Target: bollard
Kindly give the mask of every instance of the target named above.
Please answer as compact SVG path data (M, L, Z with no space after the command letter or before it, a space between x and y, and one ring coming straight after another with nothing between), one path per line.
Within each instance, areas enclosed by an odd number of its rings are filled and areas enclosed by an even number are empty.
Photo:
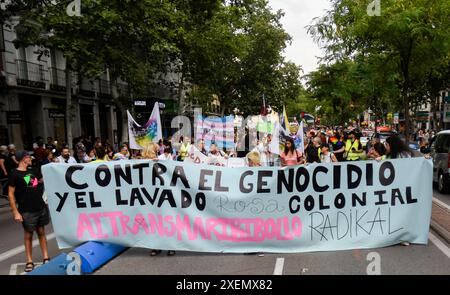
M67 253L63 253L58 256L52 259L47 263L35 268L34 270L26 274L29 275L67 275L67 268L68 264L72 261L68 260L67 259Z
M73 250L81 256L82 263L81 264L81 273L92 273L99 268L118 255L128 248L126 247L114 244L101 242L88 242Z

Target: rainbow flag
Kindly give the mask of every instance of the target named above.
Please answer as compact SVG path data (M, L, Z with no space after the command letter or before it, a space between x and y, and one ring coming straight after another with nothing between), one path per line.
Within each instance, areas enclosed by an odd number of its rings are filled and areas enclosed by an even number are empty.
M159 108L159 104L155 102L153 110L149 119L147 123L143 126L139 125L132 116L128 110L127 113L128 117L129 139L130 149L142 150L146 146L153 142L156 143L162 138L162 128Z

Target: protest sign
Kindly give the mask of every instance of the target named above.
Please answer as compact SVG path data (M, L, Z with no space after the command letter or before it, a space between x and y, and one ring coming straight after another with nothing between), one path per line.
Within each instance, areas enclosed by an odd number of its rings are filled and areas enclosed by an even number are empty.
M189 149L187 157L185 158L184 162L188 162L198 164L208 164L208 156L207 156L199 151L196 147L191 145L191 148Z
M52 220L58 243L61 248L72 247L91 240L108 242L131 247L142 247L154 249L206 252L268 252L283 253L361 249L390 246L403 241L427 245L432 203L432 162L423 158L377 161L287 167L229 168L183 162L122 161L82 165L54 164L42 166Z
M127 111L128 120L129 142L131 149L142 150L148 145L153 142L156 143L162 139L162 127L159 108L159 104L155 102L153 110L149 119L144 126L139 125L134 119L131 114Z

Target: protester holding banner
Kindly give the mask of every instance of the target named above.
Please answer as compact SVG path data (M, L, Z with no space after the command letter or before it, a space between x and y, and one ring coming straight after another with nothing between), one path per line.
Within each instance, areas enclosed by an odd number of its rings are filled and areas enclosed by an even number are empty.
M283 167L288 166L294 166L305 163L304 162L303 155L297 149L296 151L294 141L291 137L286 139L285 147L284 151L280 154L281 164Z
M173 160L172 149L170 146L166 146L164 150L163 154L162 154L158 156L158 160Z
M386 158L386 149L385 147L382 143L378 142L377 141L369 151L367 156L369 160L370 159L376 160L378 161L385 160Z
M262 166L261 164L260 155L258 152L254 151L252 152L251 152L246 156L248 165L250 167L258 167Z
M70 151L68 147L63 147L61 151L61 155L58 157L58 161L61 163L75 164L78 162L71 156L70 155Z
M386 139L385 145L387 157L388 159L409 158L413 157L413 153L403 141L397 136L391 136Z
M201 139L197 141L197 147L199 151L200 152L207 157L208 153L205 148L205 143L203 139Z
M226 159L229 157L224 152L219 149L215 143L212 143L210 147L210 152L208 153L208 157L212 158L214 158L222 157Z
M156 160L158 157L158 145L154 143L150 143L145 146L143 151L142 154L142 158L145 159Z
M329 149L329 145L327 144L322 144L321 147L321 153L320 157L321 163L332 163L339 162L333 152L332 154Z
M89 163L94 163L105 162L105 157L107 157L106 152L106 148L102 146L97 146L99 147L95 148L95 152L96 158L92 161Z
M45 226L49 224L50 218L48 209L43 199L43 190L42 175L37 171L30 169L32 162L31 157L27 152L23 151L16 154L16 158L19 162L18 168L13 170L9 180L9 191L8 195L10 205L15 221L22 224L24 231L25 250L27 259L25 267L25 272L30 272L34 269L34 265L32 257L32 243L34 230L37 232L42 252L44 265L49 261L47 242L45 231Z
M115 154L113 158L113 160L128 160L129 158L129 154L127 145L123 144L125 145L121 145L120 150L120 152Z

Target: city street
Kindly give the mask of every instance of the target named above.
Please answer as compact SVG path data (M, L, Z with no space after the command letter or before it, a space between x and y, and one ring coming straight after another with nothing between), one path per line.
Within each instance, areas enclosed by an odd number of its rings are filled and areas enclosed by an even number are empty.
M247 0L243 1L150 0L146 1L32 1L0 1L0 200L0 275L15 275L7 280L30 278L22 275L83 275L82 280L107 280L116 275L170 275L169 279L191 275L285 275L280 280L288 280L290 275L450 275L450 17L450 1ZM203 282L177 282L176 290L203 291ZM245 285L240 290L260 289Z
M381 260L381 274L387 274L391 275L404 274L450 275L450 244L433 229L430 232L429 244L425 246L414 245L408 246L399 245L380 249L361 250L291 254L265 254L263 258L256 255L177 252L176 256L168 257L166 251L155 257L150 256L150 250L135 248L129 249L97 271L94 275L233 275L270 275L274 274L293 275L311 275L356 274L365 275L371 259L367 254L374 252L379 253ZM0 229L2 236L0 243L0 275L19 274L23 272L25 257L23 247L21 226L13 222L9 208L0 208ZM51 257L55 257L61 252L57 247L51 225L46 229L49 236L49 249ZM443 208L446 212L442 213L433 208L433 219L445 226L450 217L450 208ZM449 205L450 195L443 195L434 190L435 199L441 201L433 206L442 209L442 203ZM41 253L36 242L34 249L35 257L35 263L41 261ZM70 249L63 251L69 253Z

